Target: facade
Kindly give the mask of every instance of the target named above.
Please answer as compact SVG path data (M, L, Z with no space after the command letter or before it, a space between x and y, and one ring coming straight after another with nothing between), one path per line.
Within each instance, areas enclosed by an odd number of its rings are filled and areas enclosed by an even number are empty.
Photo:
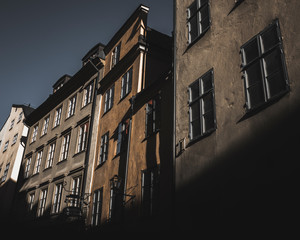
M160 225L162 221L169 222L170 210L172 175L172 78L170 73L171 67L172 43L171 38L148 27L147 20L149 8L141 4L111 39L104 49L106 60L104 70L104 77L100 81L97 99L99 103L99 116L95 120L96 131L94 131L96 144L93 168L90 168L92 178L90 203L89 207L87 223L93 229L109 229L117 226L130 231L137 230L154 230L162 226L165 228L168 224Z
M20 171L23 177L18 184L18 196L14 213L19 220L33 226L46 226L50 225L62 226L66 222L71 222L77 220L80 224L85 214L85 205L86 195L84 191L86 184L90 184L86 180L86 169L89 165L88 158L88 153L92 146L91 141L91 132L95 106L96 104L95 100L97 84L102 74L103 61L101 53L104 47L102 44L98 44L82 59L83 63L82 67L74 76L64 75L53 85L53 92L26 120L29 130L26 148Z
M19 176L19 171L20 167L25 146L28 129L23 122L27 117L34 109L29 106L13 104L11 110L10 114L2 127L0 131L0 212L1 218L0 222L4 221L3 217L8 218L11 209L14 196L16 188L16 184Z
M298 80L299 58L299 1L262 1L248 0L244 1L222 0L174 0L174 44L175 112L175 142L174 157L176 201L174 209L176 213L176 229L202 232L224 228L228 231L246 229L251 231L273 229L287 225L292 229L299 223L294 217L299 215L299 194L295 192L299 183L299 163L297 159L299 142L299 109L300 85Z

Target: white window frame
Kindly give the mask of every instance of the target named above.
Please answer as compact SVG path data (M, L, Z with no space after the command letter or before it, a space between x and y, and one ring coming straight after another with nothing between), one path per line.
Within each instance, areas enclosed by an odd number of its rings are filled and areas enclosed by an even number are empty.
M63 136L61 151L60 158L59 162L60 162L67 159L69 150L70 139L71 137L71 133L68 133Z
M55 112L54 126L53 126L54 128L60 125L61 118L62 112L62 106L61 106L57 108Z
M56 146L56 142L54 142L50 144L49 147L47 159L45 167L45 169L52 167L53 163L54 155Z
M45 135L47 133L50 119L50 115L48 115L44 120L43 126L41 134L41 136Z
M46 189L42 189L40 195L38 207L37 212L37 217L39 217L43 216L46 206L46 202L47 198L48 188L44 188Z
M75 114L76 100L77 96L75 95L69 99L68 106L67 118L68 118L74 115Z
M57 184L56 183L55 188L53 194L53 201L52 210L52 214L59 213L60 211L61 202L62 196L63 184L62 182Z
M31 143L35 142L37 137L38 129L38 125L35 125L33 128L32 136L31 139Z
M39 150L41 151L38 151L35 164L34 170L34 174L36 174L40 172L41 163L43 154L43 150Z
M88 132L89 122L85 122L85 123L80 125L79 128L77 144L77 153L81 152L85 150L87 144Z

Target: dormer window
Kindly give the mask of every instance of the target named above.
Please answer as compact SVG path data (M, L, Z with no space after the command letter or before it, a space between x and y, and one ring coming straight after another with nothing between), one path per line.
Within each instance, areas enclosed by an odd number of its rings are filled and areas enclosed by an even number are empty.
M111 63L111 69L119 62L120 58L120 53L121 43L119 43L114 49L112 52Z

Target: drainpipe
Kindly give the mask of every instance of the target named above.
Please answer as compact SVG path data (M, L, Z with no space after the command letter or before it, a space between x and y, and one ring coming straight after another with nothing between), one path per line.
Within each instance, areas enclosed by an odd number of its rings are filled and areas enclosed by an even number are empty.
M131 106L131 110L132 110L129 122L129 126L128 141L127 147L126 162L125 174L124 185L123 204L124 202L125 204L126 200L127 192L126 194L127 184L128 169L129 159L129 154L131 138L132 119L133 113L133 108L135 96L133 96L132 99Z
M94 91L92 107L91 112L90 123L88 137L88 141L85 156L84 170L82 184L81 195L81 199L85 199L85 195L89 193L85 193L85 190L87 182L87 176L89 163L89 159L91 143L93 126L95 116L95 111L97 95L97 83L99 82L100 76L100 69L102 68L98 69L89 59L89 61L92 65L97 71L97 75L96 80L94 86ZM80 207L82 207L82 203L80 200Z
M173 215L172 217L173 225L175 224L176 227L176 217L175 213L176 201L176 9L177 7L176 0L173 0L173 167L172 172L173 170L172 183L172 211Z

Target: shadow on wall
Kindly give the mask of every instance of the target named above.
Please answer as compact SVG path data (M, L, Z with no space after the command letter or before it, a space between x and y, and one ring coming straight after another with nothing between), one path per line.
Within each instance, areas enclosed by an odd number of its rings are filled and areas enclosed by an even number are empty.
M176 191L176 205L177 221L176 228L185 231L200 232L205 233L222 229L228 232L235 232L239 230L245 230L244 232L254 232L260 230L264 231L287 228L294 229L299 226L300 202L299 188L300 178L300 163L299 159L300 133L300 114L295 105L294 112L290 110L290 114L282 114L276 119L271 120L268 125L263 126L259 129L253 129L257 134L251 137L247 136L226 151L221 153L213 159L214 165L207 168L196 177Z

